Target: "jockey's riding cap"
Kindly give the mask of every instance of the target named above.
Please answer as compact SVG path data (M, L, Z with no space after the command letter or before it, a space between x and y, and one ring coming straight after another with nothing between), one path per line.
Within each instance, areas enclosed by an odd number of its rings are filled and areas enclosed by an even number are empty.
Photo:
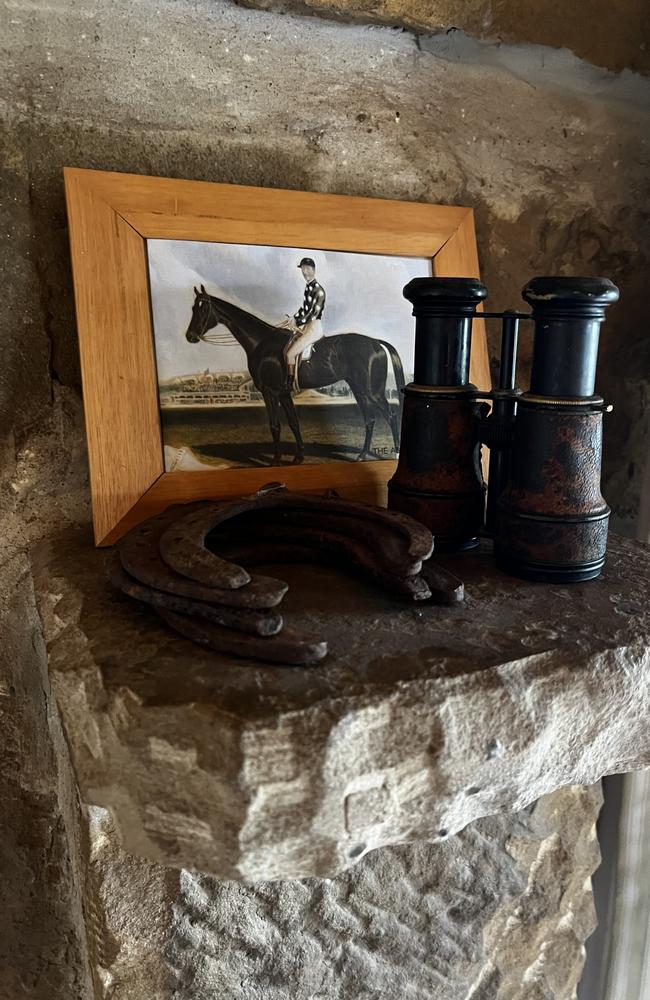
M309 266L315 269L315 262L312 258L304 257L297 266L301 268L304 266Z

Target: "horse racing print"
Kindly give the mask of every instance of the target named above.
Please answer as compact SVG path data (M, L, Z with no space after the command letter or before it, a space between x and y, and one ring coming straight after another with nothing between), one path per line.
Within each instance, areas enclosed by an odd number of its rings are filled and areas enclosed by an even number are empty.
M402 288L413 277L431 275L431 259L288 247L150 239L147 248L165 471L180 472L349 461L376 461L398 457L402 386L413 378L413 324L410 304L403 299Z

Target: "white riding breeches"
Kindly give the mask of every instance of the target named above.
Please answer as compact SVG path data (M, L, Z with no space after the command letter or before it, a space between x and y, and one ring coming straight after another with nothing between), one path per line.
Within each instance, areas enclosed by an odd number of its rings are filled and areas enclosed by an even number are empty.
M289 348L286 356L288 365L296 365L301 356L304 360L309 358L314 344L324 336L321 319L309 321L304 327L299 328L299 334Z

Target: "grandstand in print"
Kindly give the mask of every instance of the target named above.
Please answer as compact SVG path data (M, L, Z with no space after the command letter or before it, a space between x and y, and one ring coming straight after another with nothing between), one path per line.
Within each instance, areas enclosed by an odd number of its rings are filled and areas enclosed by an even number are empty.
M160 403L162 409L226 406L264 406L263 397L255 387L248 372L237 371L229 372L212 372L207 369L202 372L176 376L159 383ZM338 382L318 390L308 390L298 394L294 400L297 405L325 403L330 404L353 402L353 397L346 382ZM397 392L394 380L389 377L387 388L388 400L397 400Z

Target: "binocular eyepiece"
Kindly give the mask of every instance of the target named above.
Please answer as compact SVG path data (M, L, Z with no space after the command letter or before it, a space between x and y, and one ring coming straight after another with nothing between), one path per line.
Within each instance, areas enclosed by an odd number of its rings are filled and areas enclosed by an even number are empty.
M413 303L416 322L414 382L405 387L400 455L397 469L388 487L389 507L409 514L431 528L439 552L475 547L482 532L493 535L495 560L504 571L533 580L571 582L590 579L600 574L604 561L610 511L600 493L603 399L594 393L600 327L607 306L618 300L618 288L605 278L538 277L531 280L521 292L532 312L482 313L503 319L499 386L484 394L468 381L472 321L488 290L475 278L417 278L404 287L404 296ZM519 320L534 322L534 342L530 389L525 394L514 388ZM481 444L490 447L489 488L482 479Z

